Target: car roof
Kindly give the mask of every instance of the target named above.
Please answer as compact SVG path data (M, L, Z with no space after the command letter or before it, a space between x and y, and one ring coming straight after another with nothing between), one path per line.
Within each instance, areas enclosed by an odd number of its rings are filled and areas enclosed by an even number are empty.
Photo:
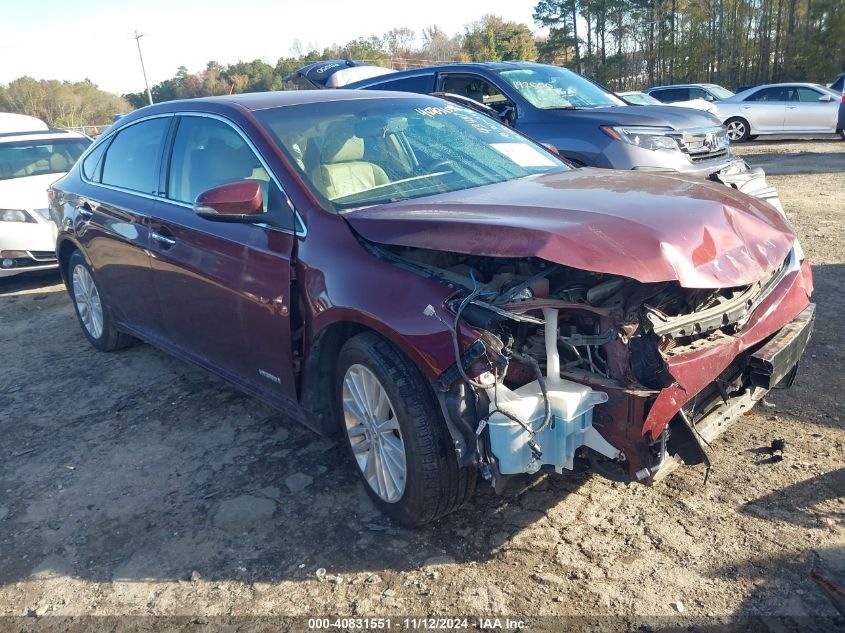
M697 87L722 87L717 84L709 83L687 83L683 84L677 84L658 86L652 87L645 90L667 89L674 88Z
M494 62L458 62L428 66L420 67L397 72L389 74L389 80L397 79L408 76L444 71L470 71L487 70L493 72L523 68L538 67L547 67L550 65L533 62L519 61L496 61ZM378 77L371 80L367 79L356 83L352 85L362 84L363 85L371 81L375 84L384 78Z
M824 86L815 83L807 82L783 82L779 83L763 84L752 87L756 89L762 88L779 87L788 87L792 86L807 87L824 88Z
M100 138L114 133L140 119L156 115L171 114L180 112L219 113L227 108L255 112L274 108L343 101L386 99L399 100L429 100L435 103L442 103L441 99L421 94L395 91L369 90L343 89L313 89L261 92L167 101L143 107L124 116L107 129Z
M48 129L42 130L38 130L22 132L10 132L0 133L0 143L8 143L31 140L36 141L63 139L87 139L88 137L82 134L68 130L58 129Z
M300 90L261 92L168 101L142 108L121 119L118 123L123 123L124 119L139 119L139 113L143 115L184 110L202 110L206 107L223 105L242 108L251 111L258 111L270 108L303 105L328 102L370 99L406 99L435 98L406 92L344 89L316 89L312 90Z
M33 116L18 113L4 112L0 112L0 133L20 132L31 131L45 131L49 129L45 122Z

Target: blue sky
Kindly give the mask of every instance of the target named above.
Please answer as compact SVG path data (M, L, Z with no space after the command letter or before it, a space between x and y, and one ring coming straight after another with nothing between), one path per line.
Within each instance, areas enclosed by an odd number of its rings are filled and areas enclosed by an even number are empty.
M536 31L530 15L537 0L490 0L460 3L453 0L395 1L298 0L0 0L0 84L26 74L41 79L81 80L88 78L105 90L121 93L143 90L143 81L133 34L136 29L145 35L141 40L150 85L172 76L180 64L192 71L202 70L209 59L224 63L260 58L272 64L280 57L288 55L296 38L306 47L322 48L333 43L341 44L358 36L381 35L392 27L407 26L420 35L423 28L435 23L450 34L462 31L462 26L488 12L528 24Z

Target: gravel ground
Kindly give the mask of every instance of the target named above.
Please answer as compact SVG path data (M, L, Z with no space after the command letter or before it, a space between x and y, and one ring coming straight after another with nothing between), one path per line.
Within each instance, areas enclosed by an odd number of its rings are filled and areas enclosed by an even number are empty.
M372 507L336 439L320 438L216 379L144 344L111 355L94 352L81 333L68 298L55 276L0 281L0 597L0 615L402 615L522 615L553 614L676 615L680 602L686 616L771 615L836 615L833 604L810 576L812 569L845 587L845 438L843 393L845 286L845 142L828 140L750 143L738 148L749 162L767 167L815 268L818 315L815 334L794 389L777 392L712 446L714 467L706 486L702 467L681 469L654 487L621 485L591 476L541 476L520 480L501 498L483 484L467 508L417 532L391 525ZM785 460L774 463L764 450L774 438L786 439Z

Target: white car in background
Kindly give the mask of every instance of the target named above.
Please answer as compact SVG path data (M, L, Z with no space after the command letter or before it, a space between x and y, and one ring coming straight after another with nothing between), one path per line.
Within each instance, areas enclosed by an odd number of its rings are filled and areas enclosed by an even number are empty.
M781 83L753 87L719 102L719 116L727 130L729 139L733 142L752 140L759 135L809 135L843 133L839 121L839 109L844 106L841 93L821 85L809 83Z
M662 105L693 108L708 112L718 117L718 108L715 103L702 99L696 99L667 103L662 102L652 96L640 91L628 91L616 93L620 98L630 105Z
M62 130L50 130L40 119L0 112L0 278L26 272L52 269L57 267L55 244L57 229L48 212L47 188L66 173L91 143L91 139L81 134Z

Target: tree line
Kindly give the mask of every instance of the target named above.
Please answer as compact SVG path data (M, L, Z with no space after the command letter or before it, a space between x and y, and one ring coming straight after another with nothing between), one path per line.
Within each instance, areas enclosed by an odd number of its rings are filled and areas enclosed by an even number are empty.
M540 0L533 12L534 22L550 28L549 37L537 43L539 59L565 65L618 89L640 88L647 85L710 81L732 89L742 86L791 81L831 82L845 67L845 2L841 0Z
M41 119L53 127L76 127L86 125L97 125L111 122L115 113L130 111L132 107L128 101L117 95L100 90L90 81L73 82L53 80L38 80L25 76L17 79L4 86L0 84L0 111L26 114Z
M406 27L395 28L380 36L358 37L342 45L334 45L318 50L294 40L289 55L272 64L262 60L224 64L212 60L198 73L181 66L174 76L150 87L154 101L294 88L283 78L303 65L316 61L345 58L401 69L448 62L534 60L570 68L616 90L637 89L651 85L684 82L714 82L730 88L787 80L828 82L845 69L845 2L841 0L539 0L532 14L536 26L548 27L548 34L538 38L529 26L489 14L465 26L461 33L450 35L436 25L423 29L419 45L414 31ZM53 125L68 126L107 122L116 113L148 104L145 90L119 97L99 90L90 82L37 81L24 76L0 88L0 110L33 114Z

